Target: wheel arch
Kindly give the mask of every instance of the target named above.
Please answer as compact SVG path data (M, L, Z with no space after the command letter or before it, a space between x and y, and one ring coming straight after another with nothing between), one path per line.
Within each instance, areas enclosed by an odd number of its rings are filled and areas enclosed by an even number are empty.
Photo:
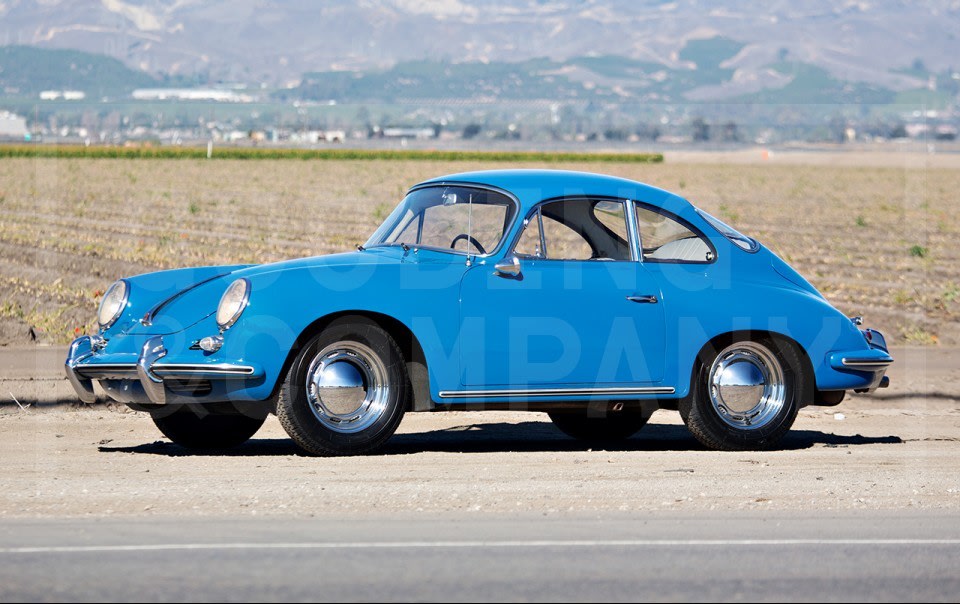
M705 360L712 361L713 356L734 342L747 340L754 341L765 338L770 338L782 346L790 346L797 354L801 363L801 378L800 407L812 404L815 398L816 382L813 364L804 347L794 339L784 334L768 330L735 330L716 335L705 343L697 353L693 361L689 378L689 392L693 393L693 386L701 366Z
M278 393L284 379L297 356L304 345L334 322L339 320L371 323L378 326L390 335L398 345L403 355L412 390L413 396L407 411L430 411L434 406L430 393L429 378L425 356L421 344L410 328L402 322L388 315L371 311L359 310L345 310L320 317L305 327L297 337L287 354L281 369L280 376L274 388L274 397Z

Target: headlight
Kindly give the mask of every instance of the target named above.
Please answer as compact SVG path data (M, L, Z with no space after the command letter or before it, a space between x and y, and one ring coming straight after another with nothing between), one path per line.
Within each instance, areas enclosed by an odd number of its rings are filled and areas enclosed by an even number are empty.
M219 304L216 315L216 320L221 330L228 329L237 321L247 305L250 291L250 285L248 279L243 278L233 281L223 295Z
M127 282L121 279L112 284L104 295L98 310L98 321L102 330L105 330L111 327L121 315L127 304L129 289Z

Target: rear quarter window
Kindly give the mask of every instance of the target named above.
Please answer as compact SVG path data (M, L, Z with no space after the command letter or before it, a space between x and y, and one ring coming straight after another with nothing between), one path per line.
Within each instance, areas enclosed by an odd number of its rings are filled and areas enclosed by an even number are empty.
M707 263L713 260L713 251L703 235L672 217L638 204L636 208L638 228L641 240L642 255L644 262L668 262Z

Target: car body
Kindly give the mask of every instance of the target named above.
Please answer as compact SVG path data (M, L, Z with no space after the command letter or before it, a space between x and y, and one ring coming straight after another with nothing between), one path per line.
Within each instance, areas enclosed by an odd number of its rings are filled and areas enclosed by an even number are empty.
M448 175L416 185L365 245L352 252L268 264L188 268L129 277L110 287L100 311L101 332L72 342L65 371L83 401L93 402L96 381L112 399L192 427L190 417L276 413L297 442L309 451L325 454L366 452L380 447L405 411L500 408L546 410L565 432L586 438L614 438L644 422L654 408L678 408L697 438L716 448L770 447L782 436L803 404L839 404L846 390L871 390L886 385L885 370L892 361L882 335L841 314L807 281L771 251L672 193L627 179L587 173L541 170L499 170ZM219 429L211 423L196 440L173 438L203 446L203 433Z

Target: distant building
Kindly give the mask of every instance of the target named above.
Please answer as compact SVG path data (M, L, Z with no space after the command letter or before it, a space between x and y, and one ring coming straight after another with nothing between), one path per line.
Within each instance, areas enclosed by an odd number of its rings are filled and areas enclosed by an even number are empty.
M25 119L12 113L4 111L0 111L0 139L11 139L24 140L29 134Z
M385 127L382 131L382 136L386 138L401 138L424 139L434 138L437 134L435 128L431 127L410 128L404 127Z
M40 99L50 101L62 99L69 101L77 101L85 99L86 96L84 92L73 90L49 90L40 92Z
M152 101L173 100L207 101L241 103L247 103L255 101L252 96L230 90L212 89L188 89L166 88L156 88L152 89L136 89L131 96L136 100Z
M938 125L934 131L934 135L937 140L946 141L953 141L957 139L958 133L958 129L951 125Z
M292 133L290 137L291 142L316 144L321 142L332 143L342 143L346 138L346 132L342 130L310 130L312 131Z
M911 138L921 138L925 139L930 138L943 141L952 141L957 139L958 135L958 130L955 126L948 124L910 123L905 125L904 129L907 135Z

